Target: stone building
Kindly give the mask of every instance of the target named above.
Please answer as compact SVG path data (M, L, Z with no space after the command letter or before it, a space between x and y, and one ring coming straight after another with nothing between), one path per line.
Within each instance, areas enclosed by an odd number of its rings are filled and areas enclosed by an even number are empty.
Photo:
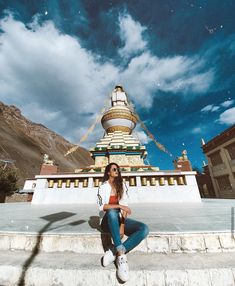
M202 139L202 145L203 151L207 158L208 162L208 166L213 186L215 191L216 197L221 198L235 198L235 124L229 128L206 143Z
M207 163L206 165L204 161L203 171L197 171L197 173L196 178L200 194L202 198L214 198L216 197L210 173L209 168Z

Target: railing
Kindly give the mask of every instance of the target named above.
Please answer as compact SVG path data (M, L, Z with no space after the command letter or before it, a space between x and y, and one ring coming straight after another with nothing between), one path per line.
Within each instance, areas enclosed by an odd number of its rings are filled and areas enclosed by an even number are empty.
M186 179L184 175L179 175L177 176L133 176L127 177L123 176L123 180L129 187L133 187L138 186L136 187L147 186L168 186L183 185L187 185ZM58 188L56 189L65 188L83 188L92 187L99 187L102 183L102 179L104 178L89 178L69 179L63 178L65 179L48 179L48 188Z

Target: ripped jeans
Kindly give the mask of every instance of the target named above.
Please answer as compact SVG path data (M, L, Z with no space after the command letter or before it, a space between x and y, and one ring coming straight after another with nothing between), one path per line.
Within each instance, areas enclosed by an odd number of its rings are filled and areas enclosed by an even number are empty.
M126 253L128 252L138 245L142 240L146 238L149 232L148 226L145 224L141 222L128 218L125 219L125 227L124 232L126 236L128 236L127 240L124 242L121 241L120 233L119 229L120 225L120 222L119 209L110 209L106 211L106 212L101 223L101 227L104 232L110 232L112 237L116 251L118 251Z

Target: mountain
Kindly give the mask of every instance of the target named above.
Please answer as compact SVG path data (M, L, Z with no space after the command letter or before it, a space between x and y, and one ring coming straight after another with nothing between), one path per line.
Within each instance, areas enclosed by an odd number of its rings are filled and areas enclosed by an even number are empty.
M43 156L45 153L49 155L50 159L53 159L58 166L60 171L71 172L75 169L93 164L94 162L90 156L90 152L80 146L77 151L65 158L64 155L73 145L62 137L41 124L34 123L23 116L18 108L12 105L8 106L0 102L0 159L5 160L7 159L14 160L14 165L19 171L19 184L22 188L25 179L33 177L40 172L40 168L43 160Z

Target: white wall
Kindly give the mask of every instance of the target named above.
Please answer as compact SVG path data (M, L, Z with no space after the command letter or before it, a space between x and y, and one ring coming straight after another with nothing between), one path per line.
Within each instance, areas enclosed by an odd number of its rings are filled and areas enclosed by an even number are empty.
M201 200L197 185L192 186L175 186L135 187L129 187L129 203L146 203L169 202L201 202ZM96 203L97 199L97 194L98 188L93 188L69 189L62 188L58 189L37 189L35 190L32 202L34 204L77 204L75 203L89 204Z

